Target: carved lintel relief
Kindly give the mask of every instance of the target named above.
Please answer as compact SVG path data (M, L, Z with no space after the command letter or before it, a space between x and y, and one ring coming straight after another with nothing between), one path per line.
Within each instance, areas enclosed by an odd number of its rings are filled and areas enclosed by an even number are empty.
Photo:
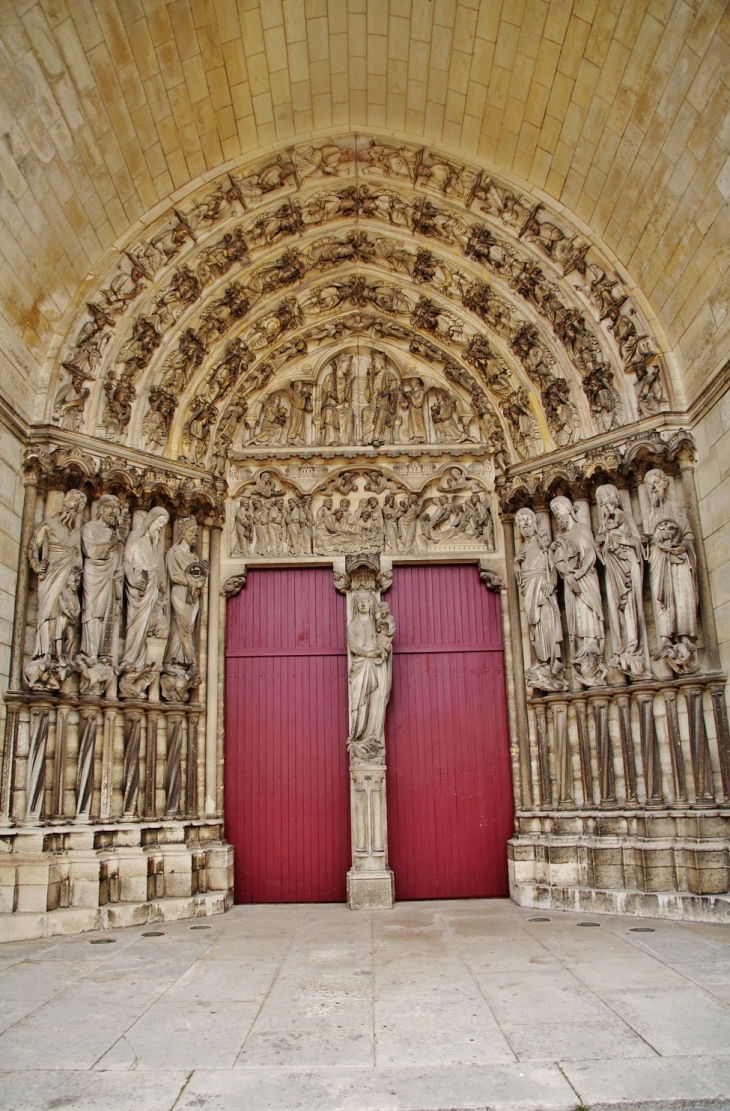
M379 555L351 555L335 562L335 587L347 596L348 695L349 729L347 744L350 766L350 797L353 863L348 875L348 902L352 909L393 906L394 878L388 864L387 839L385 718L392 682L392 644L395 633L395 622L386 603L381 601L381 593L392 584L392 570L382 565Z

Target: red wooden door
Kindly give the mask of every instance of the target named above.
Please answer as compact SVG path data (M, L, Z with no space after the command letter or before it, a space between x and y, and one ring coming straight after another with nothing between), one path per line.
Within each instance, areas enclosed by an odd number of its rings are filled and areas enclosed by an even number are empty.
M386 721L389 861L395 875L396 896L399 900L503 896L508 894L506 843L513 831L513 803L499 595L483 587L475 565L395 567L393 585L386 597L398 626L394 643L392 696Z
M235 901L243 903L290 902L334 902L346 900L346 874L351 862L349 812L346 622L345 598L334 590L331 568L298 570L251 570L245 590L228 602L226 658L226 751L225 794L226 836L235 848Z

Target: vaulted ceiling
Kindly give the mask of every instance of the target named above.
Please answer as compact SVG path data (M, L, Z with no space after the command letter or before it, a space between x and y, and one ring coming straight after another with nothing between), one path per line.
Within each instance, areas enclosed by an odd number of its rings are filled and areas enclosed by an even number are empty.
M730 353L730 325L726 307L730 290L730 10L722 0L357 0L0 0L0 293L6 325L0 336L4 390L27 418L40 413L33 394L40 382L55 380L48 365L60 350L86 292L108 267L113 248L125 245L209 179L282 146L352 131L419 140L497 173L537 201L544 200L597 243L662 339L678 397L691 399Z

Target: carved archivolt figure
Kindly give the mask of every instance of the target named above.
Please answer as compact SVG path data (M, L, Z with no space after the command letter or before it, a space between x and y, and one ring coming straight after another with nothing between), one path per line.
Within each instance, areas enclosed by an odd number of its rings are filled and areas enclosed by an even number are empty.
M33 658L24 671L30 686L56 690L69 671L80 611L78 591L82 566L81 533L77 518L87 503L85 493L74 489L65 495L58 514L43 521L30 542L27 555L30 565L38 576L38 608Z
M170 634L165 654L161 684L163 697L169 700L187 701L190 689L199 684L196 637L196 632L200 606L200 596L209 572L208 561L199 561L194 549L197 539L197 523L194 518L179 518L176 522L174 542L167 554L166 565L171 585L171 615Z
M696 669L697 605L695 538L689 527L685 511L668 495L669 483L667 475L659 468L647 472L644 482L648 495L650 508L647 521L651 586L656 609L655 613L659 646L657 658L665 658L674 670L680 673Z
M120 526L121 506L117 496L105 494L98 501L96 518L86 523L82 530L82 545L84 554L82 635L81 652L91 666L100 658L112 662L114 624L122 599L123 569L121 560L125 536Z
M562 631L560 615L556 594L557 579L548 537L540 531L535 513L531 509L523 508L516 515L516 522L525 543L515 558L514 565L516 578L521 592L532 645L538 662L526 670L525 677L527 684L542 690L559 691L567 690L561 653Z
M591 530L577 520L572 502L564 497L556 497L549 503L560 532L551 546L552 559L565 584L565 609L571 648L571 660L575 677L584 686L602 685L605 681L606 668L601 659L604 648L604 622L599 582L595 566L597 552Z
M138 674L147 669L147 637L165 635L165 582L161 540L162 533L169 519L168 511L159 506L149 511L141 528L130 534L125 545L123 563L126 582L127 616L125 649L121 667L122 672ZM130 693L142 694L140 689Z
M643 624L642 584L643 578L643 556L640 535L632 514L624 509L617 488L612 484L597 487L596 496L600 518L600 531L596 539L598 553L606 569L606 585L611 633L614 652L608 664L634 678L641 678L646 672Z
M392 642L395 631L395 623L385 602L378 604L375 593L365 590L357 590L352 599L352 616L348 626L347 636L349 656L349 707L350 729L347 743L352 763L382 763L385 745L384 729L385 715L392 682Z

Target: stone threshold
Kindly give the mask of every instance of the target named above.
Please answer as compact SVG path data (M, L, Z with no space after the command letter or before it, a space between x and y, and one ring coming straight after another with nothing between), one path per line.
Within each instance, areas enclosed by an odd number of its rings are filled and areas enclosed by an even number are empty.
M690 922L730 923L730 894L704 895L687 892L646 892L638 890L612 890L581 887L559 886L536 883L512 883L509 894L517 905L534 909L548 909L584 913L663 919Z

